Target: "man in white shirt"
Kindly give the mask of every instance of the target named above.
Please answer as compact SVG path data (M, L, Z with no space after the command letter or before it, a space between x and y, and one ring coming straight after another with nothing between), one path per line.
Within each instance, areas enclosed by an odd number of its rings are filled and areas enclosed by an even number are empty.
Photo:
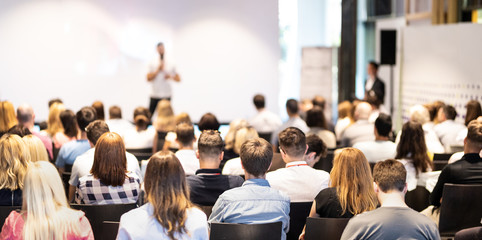
M328 186L330 176L327 172L320 170L316 170L308 165L304 158L308 148L305 135L300 129L293 127L289 127L281 132L279 135L280 150L283 161L286 163L286 167L267 173L266 178L271 186L271 187L279 190L287 194L290 198L290 202L312 202L319 192Z
M102 134L109 132L109 127L104 121L100 120L95 120L86 127L86 131L87 137L92 148L87 151L81 155L77 157L73 165L69 182L69 201L73 200L78 183L80 178L89 174L94 162L95 149L95 145ZM142 183L142 177L137 158L133 155L127 152L126 151L127 165L127 171L135 173L139 178Z
M466 129L465 125L461 124L462 123L455 122L455 120L457 113L454 107L450 105L446 105L438 110L437 116L439 123L433 127L434 132L436 133L445 149L445 152L449 153L454 152L451 150L451 146L464 146L463 140L457 142L457 136L461 131Z
M255 128L258 133L271 133L277 129L283 124L279 116L265 109L265 98L263 95L259 94L253 97L253 102L258 112L256 116L252 118L249 122L250 125Z
M349 126L342 134L341 141L341 145L344 147L352 147L355 143L365 141L372 141L376 139L373 134L374 124L369 122L368 119L370 115L372 110L371 105L366 102L360 102L355 109L354 117L356 122Z
M176 134L177 138L176 140L180 147L178 151L175 154L177 158L178 158L182 165L186 175L195 175L196 171L200 168L200 164L195 151L193 145L196 140L194 133L194 129L192 124L186 123L180 123L176 128Z
M118 134L122 137L124 138L125 133L129 131L134 129L134 125L130 122L129 121L122 118L122 112L120 107L116 106L111 106L109 109L109 118L106 122L111 132L114 132Z
M286 103L286 110L289 117L288 121L281 125L277 130L272 133L271 138L271 143L274 147L278 146L278 134L285 129L289 127L295 127L299 129L304 133L307 133L309 130L309 128L304 120L300 118L299 112L299 108L298 101L294 99L289 99Z

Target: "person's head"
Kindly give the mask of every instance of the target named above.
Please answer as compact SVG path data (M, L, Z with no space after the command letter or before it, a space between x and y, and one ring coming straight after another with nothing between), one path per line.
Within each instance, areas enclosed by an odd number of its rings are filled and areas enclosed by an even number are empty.
M306 143L308 147L307 151L304 157L304 159L307 163L309 166L313 167L320 159L326 155L327 151L327 146L319 136L315 134L311 134L306 137Z
M424 124L430 121L430 116L429 112L427 108L421 105L415 105L411 107L409 111L410 120L413 121L417 122L423 125Z
M164 99L160 101L159 102L157 106L157 114L158 112L157 118L155 121L155 126L158 131L167 132L176 130L175 129L175 119L174 112L172 108L171 103L169 100Z
M63 132L64 128L63 130L62 124L60 118L60 113L65 110L65 106L61 103L56 102L51 105L49 109L49 113L47 123L48 125L46 130L49 135L53 137L57 132Z
M254 104L257 110L259 110L265 108L265 97L263 95L259 94L258 94L254 96L253 101Z
M313 106L317 106L321 108L323 110L325 109L326 105L326 100L323 96L317 95L312 99L312 102Z
M25 145L25 144L21 137L7 133L0 138L0 189L9 189L11 190L22 189L24 185L24 178L27 166L30 161L30 155L28 150Z
M377 205L377 201L373 186L373 180L369 164L363 153L359 150L355 148L344 148L342 151L335 155L333 162L333 167L330 173L330 178L331 186L336 188L338 198L343 211L341 213L349 212L353 214L358 214L367 211L375 209Z
M55 98L50 100L49 99L48 106L49 108L54 104L56 103L63 104L63 101L59 98Z
M138 131L147 129L148 126L151 120L150 117L150 113L148 109L144 107L137 107L134 111L134 123Z
M151 117L151 115L149 111L150 110L144 107L138 107L136 108L135 109L133 115L133 119L135 119L138 115L142 115L147 117L150 121Z
M17 109L17 119L19 124L28 128L33 127L34 125L35 115L33 109L30 105L26 104L21 104Z
M455 109L452 105L444 105L443 107L439 109L437 117L438 121L441 122L448 120L455 120L457 113Z
M243 127L236 132L235 140L233 149L235 153L239 155L240 153L241 147L243 143L251 139L258 138L259 136L256 130L252 127Z
M127 167L126 152L124 143L122 138L117 133L111 132L107 132L102 135L98 140L95 146L94 161L91 171L90 171L93 176L98 179L104 184L116 187L117 186L122 186L124 182L126 177Z
M1 102L0 103L0 133L4 133L8 131L9 129L18 124L17 117L16 119L15 113L15 109L12 103L8 101L3 101Z
M234 149L235 142L236 138L236 134L239 129L243 128L248 126L249 124L246 120L242 119L236 119L230 122L229 129L225 137L225 141L224 139L225 145L225 149L231 150Z
M103 134L108 132L110 131L108 126L105 121L101 120L95 120L88 125L85 130L86 132L87 138L92 145L93 146L95 146L98 140Z
M392 120L389 114L380 113L378 117L375 121L375 135L381 137L389 137L390 133L392 130Z
M204 130L199 137L197 154L200 161L208 160L221 161L223 157L223 147L224 145L221 137L219 132L215 130Z
M294 99L288 99L286 103L286 110L289 117L292 117L298 115L299 109L298 101Z
M473 120L468 124L467 129L467 135L464 141L464 152L467 153L480 153L482 150L482 121L475 119L477 120Z
M8 133L17 135L21 137L23 137L27 135L31 135L32 134L28 128L24 126L18 124L14 126L7 131Z
M30 134L32 135L27 135L22 138L25 144L25 146L28 151L30 155L30 160L31 162L42 161L49 161L49 159L47 151L44 144L43 143L37 136Z
M348 117L348 118L353 119L352 110L353 106L351 102L347 101L344 101L338 104L338 118L341 119Z
M468 126L468 125L472 120L476 119L480 116L482 116L482 110L481 105L478 101L474 100L470 100L466 105L466 110L467 108L465 120L465 125Z
M159 42L156 47L157 52L161 55L163 55L165 52L165 48L163 43L161 42Z
M354 117L355 120L368 120L372 110L372 108L370 104L366 102L359 102L355 108Z
M374 61L370 61L368 65L367 71L368 75L376 77L374 76L376 76L378 71L379 65L378 63Z
M423 105L428 109L430 116L430 121L433 121L434 123L438 123L438 121L437 117L439 109L443 107L445 104L444 102L437 100L439 101L434 101L434 102Z
M245 172L251 175L256 178L263 178L270 167L273 155L273 149L270 143L265 140L261 138L257 138L246 141L241 147L240 153L240 157L243 168Z
M215 115L211 113L205 113L201 118L198 124L198 127L200 131L211 130L219 130L220 124L217 119Z
M192 124L184 122L181 123L176 126L176 134L178 143L183 147L192 147L195 140L194 128Z
M102 102L100 101L95 101L92 105L92 106L95 110L97 115L97 119L102 120L104 120L105 119L104 106Z
M68 109L63 111L62 111L59 116L64 132L65 135L71 138L77 137L78 133L78 127L77 120L76 116L74 112Z
M316 127L327 129L327 125L323 110L322 108L318 106L314 106L313 108L307 111L306 120L306 122L307 126L311 128Z
M179 114L175 116L175 120L176 124L177 125L181 123L187 123L192 125L192 122L190 117L188 113L184 112L183 112L179 113Z
M299 129L295 127L288 127L278 134L279 142L280 150L283 160L291 162L292 161L298 161L302 160L307 150L306 138L304 133Z
M146 170L144 181L147 202L151 204L153 208L153 216L167 231L167 235L174 240L174 235L186 232L185 224L187 219L186 210L192 207L189 194L189 190L187 185L185 173L181 164L177 157L171 151L161 151L154 154L149 160Z
M116 106L111 106L109 109L109 119L121 119L122 117L122 111L120 107L115 105Z
M375 192L379 195L380 191L384 193L393 193L391 192L405 193L407 189L406 188L406 170L403 164L396 160L392 159L388 159L383 161L378 162L374 167L373 172L373 176Z
M97 119L97 115L95 109L91 107L83 107L77 112L76 117L78 125L79 128L81 132L85 132L85 129L89 124Z
M407 158L412 160L417 172L426 172L431 166L431 162L428 155L427 150L424 133L423 129L421 124L413 121L409 121L403 125L400 140L397 147L397 152L395 158L400 159Z

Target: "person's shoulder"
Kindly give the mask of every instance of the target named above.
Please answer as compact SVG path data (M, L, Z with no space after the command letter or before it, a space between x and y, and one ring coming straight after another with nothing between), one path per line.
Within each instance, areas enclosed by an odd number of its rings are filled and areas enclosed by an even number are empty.
M207 215L200 209L197 207L192 207L188 209L187 208L187 213L188 217L192 217L192 218L205 220L207 219Z
M269 181L281 176L282 176L288 171L290 170L287 168L280 168L274 171L268 172L266 175L266 179Z

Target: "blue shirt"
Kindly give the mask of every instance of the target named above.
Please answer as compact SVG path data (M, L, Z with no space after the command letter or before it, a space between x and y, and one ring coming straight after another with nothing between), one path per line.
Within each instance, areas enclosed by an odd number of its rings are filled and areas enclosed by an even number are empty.
M73 165L74 162L76 158L91 148L90 144L87 139L79 139L81 140L71 141L69 142L64 144L61 148L57 157L55 165L60 168L64 168L65 164Z
M289 221L290 201L288 196L278 190L271 188L267 180L263 179L249 179L244 182L242 186L225 191L222 195L220 195L213 208L208 223L217 222L251 224L269 223L281 221L283 226L282 239L286 239L286 234L289 229Z

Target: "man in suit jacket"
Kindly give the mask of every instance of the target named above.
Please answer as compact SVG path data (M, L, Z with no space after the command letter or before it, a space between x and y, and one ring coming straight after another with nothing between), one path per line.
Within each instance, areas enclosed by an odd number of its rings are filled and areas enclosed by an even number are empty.
M384 102L385 92L385 85L383 81L377 76L379 64L371 60L371 62L369 62L367 71L368 73L368 78L366 82L365 83L365 101L369 97L376 97L376 98L381 104Z

